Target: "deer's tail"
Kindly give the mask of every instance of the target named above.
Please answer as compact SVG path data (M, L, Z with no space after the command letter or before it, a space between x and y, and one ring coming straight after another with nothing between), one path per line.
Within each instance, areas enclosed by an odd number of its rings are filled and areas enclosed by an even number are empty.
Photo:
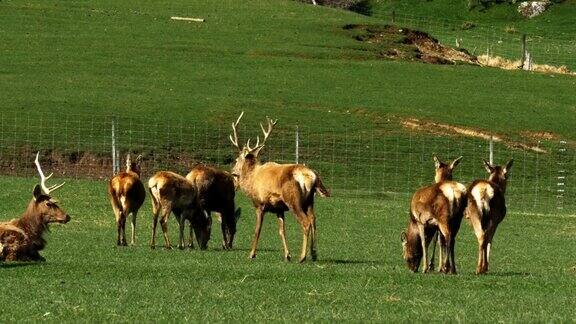
M331 193L329 191L324 185L322 181L320 176L316 173L316 184L315 189L318 194L323 197L331 197Z
M110 184L108 187L108 190L109 194L111 203L114 209L119 211L122 213L124 213L124 207L120 201L118 193L114 187Z

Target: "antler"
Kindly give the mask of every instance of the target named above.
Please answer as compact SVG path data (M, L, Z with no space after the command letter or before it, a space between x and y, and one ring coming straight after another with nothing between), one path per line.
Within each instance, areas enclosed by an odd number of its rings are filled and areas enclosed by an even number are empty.
M237 127L240 121L243 116L244 112L242 111L238 118L232 125L233 134L229 135L229 138L232 143L232 145L238 149L240 152L241 150L241 149L238 143L238 138L237 131L236 127Z
M39 161L39 151L36 156L35 163L36 166L41 179L41 186L45 194L48 195L53 191L57 190L65 184L65 181L61 184L52 186L53 187L47 187L46 182L53 174L54 173L51 173L47 176L45 176L41 168Z
M257 141L253 149L250 146L250 140L248 140L247 144L247 148L251 151L258 150L256 149L260 149L265 146L266 141L268 138L277 122L277 119L273 120L268 117L266 117L267 121L267 131L264 127L261 122L260 125L261 129L263 133L264 137L262 144L260 144L260 140L258 135L257 137Z

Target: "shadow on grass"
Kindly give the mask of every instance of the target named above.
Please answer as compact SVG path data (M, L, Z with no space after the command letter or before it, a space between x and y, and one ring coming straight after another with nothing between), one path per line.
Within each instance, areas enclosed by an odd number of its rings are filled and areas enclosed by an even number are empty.
M369 260L356 260L336 259L320 259L315 263L322 264L352 264L373 265L383 265L384 263L379 261Z
M46 263L40 262L13 262L15 263L10 262L8 263L4 262L0 262L0 269L15 268L23 267L28 266L41 266L45 264Z
M531 276L534 274L527 272L521 272L508 271L504 272L489 272L483 275L485 276L504 277L522 277Z

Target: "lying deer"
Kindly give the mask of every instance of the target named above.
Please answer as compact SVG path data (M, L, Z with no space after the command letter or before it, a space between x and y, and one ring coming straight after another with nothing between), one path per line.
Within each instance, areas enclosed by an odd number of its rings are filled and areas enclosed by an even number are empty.
M435 167L435 184L417 190L413 196L411 201L409 225L407 231L402 233L403 255L409 269L417 273L421 260L423 264L423 272L428 272L430 268L428 261L427 250L437 231L439 231L441 272L450 273L456 273L455 256L454 257L455 238L459 230L466 202L466 190L465 186L452 180L452 172L459 163L462 157L455 160L448 164L442 162L434 155Z
M126 171L118 174L111 179L108 185L108 190L111 203L115 215L117 226L117 245L127 245L125 231L126 218L131 214L131 245L135 245L135 231L137 214L145 199L145 189L140 178L141 170L140 165L142 157L140 154L133 163L128 153L126 160Z
M283 246L285 260L289 261L291 257L285 237L285 228L284 213L289 210L293 213L302 228L303 238L301 253L299 261L303 262L306 258L308 242L310 238L310 251L312 260L316 260L317 256L316 240L317 236L316 225L316 217L314 211L314 195L317 191L321 196L331 196L316 172L303 165L297 164L281 164L270 162L262 164L259 159L259 155L277 121L267 118L267 130L260 124L264 137L261 144L259 136L254 147L250 146L250 139L242 149L238 143L237 127L243 115L243 111L232 125L233 134L229 136L233 146L238 150L239 154L232 169L232 174L237 177L238 184L252 201L256 209L256 227L249 258L255 258L264 214L268 212L276 213L279 227L279 233Z
M506 209L505 194L507 183L508 175L513 163L512 159L504 166L494 166L483 160L486 169L489 174L488 180L476 180L469 186L467 196L468 202L466 210L466 216L470 221L478 241L479 248L478 253L478 261L476 270L476 274L482 274L488 272L488 267L492 240L499 224L504 218L506 214Z
M151 248L155 248L155 241L156 229L159 215L166 248L170 250L171 244L168 235L168 221L169 215L173 212L179 224L179 239L178 248L184 249L184 233L185 221L188 220L190 224L190 237L188 246L193 249L193 237L195 232L197 241L201 249L206 249L210 234L211 219L200 207L196 190L193 184L184 177L175 173L167 171L160 171L149 179L148 185L152 202L153 212L153 222L151 243L150 244Z
M214 212L218 214L218 219L220 220L223 238L222 247L226 250L232 248L235 232L236 234L236 225L241 213L241 209L235 207L235 179L230 173L213 167L202 165L198 165L193 167L186 177L195 187L197 191L199 199L200 207L208 213Z
M47 231L50 223L66 223L70 220L70 216L60 209L56 200L51 197L50 193L56 190L64 185L64 183L48 187L45 182L53 175L44 176L39 161L39 152L36 156L35 163L41 179L41 185L36 185L33 190L33 197L26 210L20 218L6 222L0 223L0 260L15 261L44 261L45 259L38 253L45 247L46 242L42 234Z

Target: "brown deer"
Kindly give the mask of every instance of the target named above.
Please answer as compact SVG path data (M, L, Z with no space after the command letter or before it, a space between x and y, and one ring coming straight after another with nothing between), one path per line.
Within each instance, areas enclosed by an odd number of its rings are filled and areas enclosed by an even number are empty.
M476 274L482 274L488 272L488 267L492 240L499 224L504 218L506 214L506 206L505 197L508 175L514 160L510 160L505 166L495 166L483 160L485 168L489 174L488 180L476 180L469 186L467 196L468 202L466 210L466 216L470 221L478 241L479 248L478 253L478 261L476 270Z
M39 161L39 152L36 156L35 163L41 179L41 185L36 185L33 190L33 197L26 210L20 218L0 223L0 261L4 260L11 261L46 261L39 253L45 246L46 242L43 237L43 233L48 230L50 223L66 223L70 220L70 216L57 206L57 201L50 196L50 193L56 190L64 185L64 183L48 187L45 182L53 175L44 176Z
M135 245L135 231L137 214L145 199L145 188L140 178L141 170L140 165L142 158L140 154L133 163L129 153L126 159L126 171L118 174L111 179L108 185L108 190L111 204L115 215L117 227L117 245L127 246L125 231L126 218L131 214L131 245Z
M235 179L230 173L213 167L202 165L195 165L185 178L195 186L199 199L200 207L208 213L214 212L218 214L218 218L221 224L223 239L222 246L224 250L232 249L233 242L236 231L236 225L241 213L241 209L235 207Z
M184 233L185 221L188 220L190 227L190 237L188 247L194 248L193 237L195 232L197 241L201 249L206 249L210 234L211 220L205 211L201 210L198 199L197 192L193 184L184 177L175 173L167 171L160 171L150 178L148 184L153 210L153 222L151 243L150 244L151 248L155 248L155 241L156 229L159 215L166 248L171 250L171 244L168 235L168 221L169 215L173 212L179 224L179 240L178 247L184 249Z
M455 238L459 230L466 202L465 196L466 192L465 186L452 180L452 172L459 163L462 156L448 164L444 163L434 156L435 168L435 184L424 187L416 191L411 200L410 217L407 232L403 232L401 236L403 247L403 255L409 269L416 273L422 260L423 264L423 272L428 272L433 265L428 263L427 251L437 232L440 232L439 238L440 244L440 271L447 273L456 273L454 250L455 246Z
M249 139L242 149L238 143L237 127L243 115L243 111L236 121L232 123L233 134L229 136L233 146L238 149L239 154L232 169L232 174L237 177L238 185L252 201L256 209L256 227L249 258L255 258L264 214L268 212L276 213L279 227L279 234L283 245L285 261L289 261L291 257L285 237L285 228L284 213L289 210L293 213L302 228L303 238L301 253L299 261L303 262L306 258L308 242L310 238L310 252L312 260L316 260L317 256L316 237L317 239L316 220L314 209L314 195L317 191L321 196L327 197L331 195L323 184L320 177L316 172L301 164L281 164L270 162L262 164L259 159L259 155L277 121L267 118L267 130L260 124L264 137L261 144L258 136L255 146L251 147Z

